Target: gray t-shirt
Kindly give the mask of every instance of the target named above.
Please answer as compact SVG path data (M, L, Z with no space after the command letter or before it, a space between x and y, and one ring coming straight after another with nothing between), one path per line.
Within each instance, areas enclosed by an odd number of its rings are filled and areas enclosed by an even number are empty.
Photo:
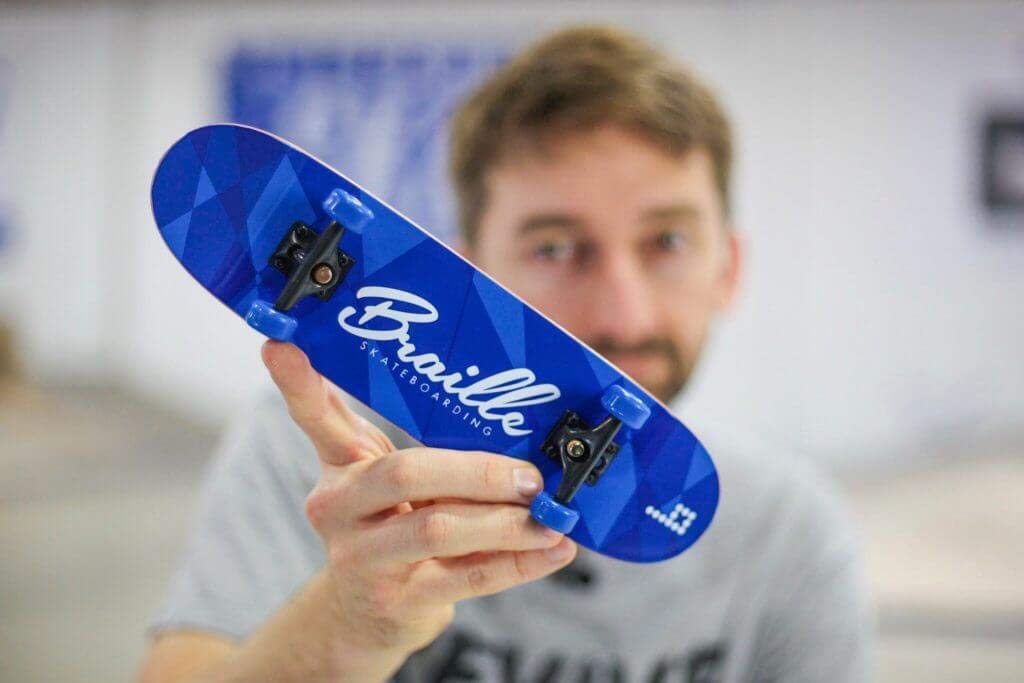
M469 681L627 683L747 681L862 681L871 678L870 633L857 539L833 488L802 462L742 441L704 421L689 423L715 459L721 482L721 504L711 527L691 550L672 560L645 566L617 561L581 549L577 561L554 576L492 596L458 603L453 623L434 643L408 660L394 680L405 682ZM325 563L324 548L304 517L304 500L320 473L315 450L289 417L280 396L267 396L231 425L212 464L203 489L197 527L155 629L198 628L243 639L253 632ZM399 448L414 445L409 437L359 405L358 410L381 426Z

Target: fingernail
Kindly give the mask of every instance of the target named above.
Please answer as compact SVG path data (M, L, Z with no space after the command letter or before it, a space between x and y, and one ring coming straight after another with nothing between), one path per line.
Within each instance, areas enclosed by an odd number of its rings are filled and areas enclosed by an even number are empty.
M563 561L568 558L572 551L572 544L566 541L563 541L553 547L546 550L544 552L546 559L552 562L558 562Z
M513 475L514 485L518 493L524 497L530 497L536 494L540 490L541 482L538 473L532 468L514 468Z

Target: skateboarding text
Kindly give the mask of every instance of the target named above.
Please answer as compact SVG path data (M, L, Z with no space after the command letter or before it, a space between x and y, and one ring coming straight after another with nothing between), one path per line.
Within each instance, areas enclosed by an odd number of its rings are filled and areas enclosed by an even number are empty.
M473 407L483 420L499 423L507 436L525 436L533 431L524 427L525 417L517 408L546 403L558 399L561 393L555 385L545 383L537 384L535 374L527 368L515 368L478 378L481 369L475 364L467 366L463 371L451 372L436 353L420 353L411 339L411 325L435 323L439 317L437 309L427 300L405 291L388 287L366 286L358 290L356 298L376 301L365 304L354 325L349 321L359 313L354 306L345 306L338 315L338 323L347 332L362 339L377 342L399 342L396 356L401 362L411 365L417 374L410 383L415 385L421 376L438 386L464 406ZM422 381L419 391L430 395L433 386ZM452 410L455 415L463 410L456 405ZM440 391L430 397L440 401ZM443 398L443 405L447 407L451 399ZM487 426L482 432L488 436L491 430ZM368 345L364 340L360 350L366 350Z

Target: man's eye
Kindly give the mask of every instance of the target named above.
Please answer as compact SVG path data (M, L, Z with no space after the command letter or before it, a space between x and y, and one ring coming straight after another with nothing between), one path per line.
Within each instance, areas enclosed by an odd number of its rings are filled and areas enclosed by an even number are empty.
M568 261L574 256L574 246L571 242L565 241L558 241L556 242L545 242L538 246L534 251L535 255L544 260L559 262Z
M665 231L657 235L654 240L654 246L656 250L666 252L672 252L677 251L685 246L686 240L682 233L678 231Z

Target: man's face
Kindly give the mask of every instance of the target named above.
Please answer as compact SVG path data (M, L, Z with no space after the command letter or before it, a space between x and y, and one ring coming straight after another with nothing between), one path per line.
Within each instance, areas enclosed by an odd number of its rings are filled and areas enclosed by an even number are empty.
M697 360L715 313L728 307L737 285L740 243L727 228L709 154L697 147L680 157L669 155L639 136L611 126L571 135L541 153L525 153L505 160L487 175L488 196L474 246L467 254L479 267L599 352L664 402L682 389Z

